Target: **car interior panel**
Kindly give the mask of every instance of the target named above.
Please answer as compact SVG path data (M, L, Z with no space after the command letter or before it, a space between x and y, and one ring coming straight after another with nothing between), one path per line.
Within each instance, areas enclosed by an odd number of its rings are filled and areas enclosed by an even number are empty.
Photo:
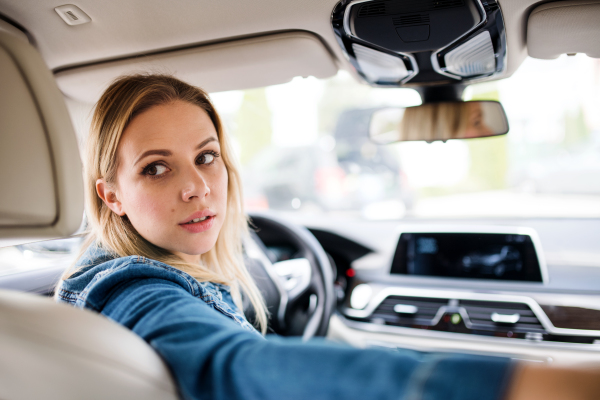
M250 235L243 243L244 261L261 292L269 313L269 333L305 339L321 337L360 348L401 349L500 356L538 365L599 367L600 355L600 117L600 9L600 0L539 1L535 0L307 0L302 2L185 0L168 4L138 0L115 2L80 1L69 5L33 0L0 0L0 303L0 353L0 399L168 399L181 398L168 366L152 347L129 330L93 312L58 304L53 297L61 274L76 263L86 232L81 152L95 102L116 77L138 73L167 73L206 90L219 110L240 160ZM257 322L253 305L242 295L244 313L250 322ZM539 76L541 84L525 86Z
M10 285L10 290L0 290L0 345L3 356L11 363L2 363L0 377L1 396L5 398L85 398L91 388L99 397L144 398L176 398L176 391L167 368L162 361L146 343L128 330L92 313L57 304L52 299L33 294L20 293L19 287ZM69 235L79 228L83 214L83 198L77 143L64 102L52 76L35 50L28 44L0 31L0 40L3 87L7 89L2 91L2 162L13 162L3 167L16 173L2 175L1 184L5 189L2 204L3 208L0 234L13 244ZM23 370L38 376L36 385L30 385ZM30 196L31 187L24 187L23 180L37 186L37 196ZM25 212L32 209L46 212L35 215ZM49 172L50 176L39 176L40 171ZM39 183L37 179L45 179L50 185ZM39 281L39 275L29 282ZM37 291L31 286L25 291ZM57 280L55 274L49 281ZM55 170L57 179L52 176Z
M71 233L79 227L83 210L82 179L79 173L81 169L79 158L72 155L78 155L78 148L65 104L52 75L47 69L36 51L29 45L9 34L2 32L2 55L3 70L2 149L3 169L18 168L21 174L7 174L3 180L2 203L2 218L0 232L1 240L16 240L50 237L62 237ZM24 179L40 190L40 196L28 196L30 189L21 184Z

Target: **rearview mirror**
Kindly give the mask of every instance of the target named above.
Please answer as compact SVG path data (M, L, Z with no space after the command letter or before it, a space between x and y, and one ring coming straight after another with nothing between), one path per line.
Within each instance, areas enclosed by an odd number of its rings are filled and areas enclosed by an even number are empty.
M494 136L506 134L509 130L506 115L502 106L499 102L491 101L471 101L467 102L449 102L429 103L418 106L405 108L385 108L374 111L371 118L369 129L369 135L372 141L379 144L386 144L401 141L444 141L452 139L462 139Z

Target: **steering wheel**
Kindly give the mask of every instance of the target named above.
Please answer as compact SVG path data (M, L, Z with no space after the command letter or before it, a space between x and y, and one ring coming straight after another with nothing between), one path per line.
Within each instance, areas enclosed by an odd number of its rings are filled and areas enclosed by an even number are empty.
M333 270L329 258L317 240L306 228L286 222L274 217L256 213L251 215L251 237L244 245L247 266L264 298L270 314L269 328L276 333L286 336L302 336L303 340L307 340L314 336L325 336L334 305ZM294 252L289 260L277 260L266 246L282 246ZM245 303L245 312L250 320L253 316L253 309Z

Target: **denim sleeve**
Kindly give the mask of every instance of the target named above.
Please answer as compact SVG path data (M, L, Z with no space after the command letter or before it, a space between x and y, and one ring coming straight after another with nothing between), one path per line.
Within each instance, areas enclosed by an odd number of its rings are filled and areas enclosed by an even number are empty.
M496 400L501 399L512 370L509 360L495 357L423 353L411 351L394 352L373 349L363 350L321 340L315 340L303 343L295 339L270 337L266 341L260 336L246 330L199 299L195 298L174 282L160 279L139 279L120 285L114 289L101 311L105 315L132 330L150 344L169 366L184 399L271 399L284 400L353 399Z

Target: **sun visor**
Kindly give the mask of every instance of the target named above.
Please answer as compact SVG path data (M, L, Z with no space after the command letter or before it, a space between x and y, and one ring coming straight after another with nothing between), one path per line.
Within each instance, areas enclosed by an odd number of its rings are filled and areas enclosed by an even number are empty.
M591 57L600 58L600 4L600 0L583 0L581 1L564 1L548 3L534 9L531 14L528 21L527 40L528 52L531 57L543 59L554 59L563 54L584 53Z
M4 31L0 31L0 131L0 220L0 247L41 239L68 236L79 228L83 215L83 198L82 171L76 139L64 101L52 75L35 49L23 40Z
M164 73L171 74L189 83L200 87L209 92L216 92L260 87L288 82L295 76L314 76L318 78L324 78L334 75L338 70L332 55L321 41L314 35L303 32L291 32L270 35L161 53L152 55L102 63L60 71L54 74L60 89L71 98L89 103L96 102L107 86L116 78L124 74L139 73Z

